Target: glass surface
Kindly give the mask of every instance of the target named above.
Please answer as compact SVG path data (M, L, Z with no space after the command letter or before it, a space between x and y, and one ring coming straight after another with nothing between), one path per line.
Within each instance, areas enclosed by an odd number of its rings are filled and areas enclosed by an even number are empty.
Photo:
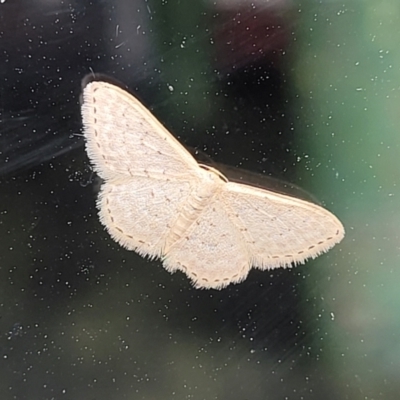
M400 9L397 0L367 1L274 0L244 1L181 1L145 0L61 1L4 0L0 2L1 85L0 90L0 388L1 399L240 399L398 399L400 359L399 166L400 54ZM283 180L303 188L339 217L346 229L346 238L328 253L295 268L251 272L246 281L219 291L194 289L183 273L169 274L159 260L151 261L119 247L99 223L95 204L100 182L92 171L84 147L80 110L81 81L92 72L104 74L125 83L181 142L217 162Z

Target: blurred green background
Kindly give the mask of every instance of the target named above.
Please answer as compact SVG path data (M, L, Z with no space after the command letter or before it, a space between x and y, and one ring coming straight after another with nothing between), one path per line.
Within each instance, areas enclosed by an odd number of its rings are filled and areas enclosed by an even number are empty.
M314 2L303 3L301 29L298 29L300 45L296 48L292 79L300 94L297 106L300 116L297 126L308 138L308 159L304 166L308 170L314 194L332 203L346 226L346 238L335 255L336 263L321 282L318 291L310 290L320 300L319 311L315 316L319 333L316 338L323 350L323 358L341 389L338 398L397 398L400 387L396 378L400 363L400 299L398 285L400 279L399 248L399 205L398 170L400 99L400 53L398 44L400 39L400 3L388 0L377 3L372 1L360 2L355 1L319 6Z

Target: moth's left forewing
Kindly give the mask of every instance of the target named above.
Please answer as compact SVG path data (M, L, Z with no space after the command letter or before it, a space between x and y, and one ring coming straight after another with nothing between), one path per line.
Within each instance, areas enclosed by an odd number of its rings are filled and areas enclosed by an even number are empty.
M96 171L103 179L122 179L137 176L148 176L157 179L183 180L197 175L198 165L194 159L185 149L152 114L138 99L118 87L105 82L95 81L88 84L83 91L82 115L87 152Z
M320 254L327 251L337 243L341 241L344 235L344 228L340 221L330 212L321 207L309 202L246 185L228 182L221 196L231 220L236 224L243 234L243 239L246 243L252 256L253 263L257 268L266 269L288 266L292 263L302 263L308 258L314 258Z

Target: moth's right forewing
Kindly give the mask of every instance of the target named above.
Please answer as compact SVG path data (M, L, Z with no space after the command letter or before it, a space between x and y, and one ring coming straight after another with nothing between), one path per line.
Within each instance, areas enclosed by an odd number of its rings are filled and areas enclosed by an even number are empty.
M288 266L293 263L301 263L310 258L314 258L320 254L327 251L342 239L344 235L344 229L339 220L331 213L320 206L295 198L279 194L250 186L228 182L222 198L231 219L243 231L243 238L252 256L252 261L257 268L268 269Z

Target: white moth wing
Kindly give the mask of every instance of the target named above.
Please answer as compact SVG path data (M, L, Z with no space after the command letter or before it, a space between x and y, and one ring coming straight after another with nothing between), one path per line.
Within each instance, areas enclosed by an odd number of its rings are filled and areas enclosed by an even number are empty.
M161 257L171 232L171 228L175 226L181 210L187 201L192 189L191 184L187 181L158 181L145 177L138 177L116 183L105 183L102 187L98 202L98 207L100 211L100 219L114 239L125 248L136 251L143 256L148 254L151 258Z
M204 208L198 218L188 229L184 236L174 243L165 255L164 266L170 271L181 270L189 277L197 288L211 288L220 289L231 283L236 283L245 279L251 267L250 262L251 258L240 231L229 216L223 203L217 198Z
M196 161L183 147L139 101L128 93L116 86L103 82L94 81L85 86L83 93L82 115L87 152L97 173L104 179L111 179L123 176L149 176L155 178L162 178L167 175L169 180L186 178L188 175L195 174L199 167Z
M222 191L220 201L225 206L232 221L241 232L247 251L251 256L251 264L261 269L269 269L288 266L293 263L302 263L308 258L314 258L327 251L337 243L341 241L344 235L344 229L341 223L333 214L321 207L312 203L288 196L242 184L227 182L226 190Z
M105 181L102 186L98 201L100 219L114 239L126 248L151 257L161 256L171 230L179 216L180 210L187 201L189 195L201 178L199 174L200 167L193 158L179 143L138 100L116 86L103 82L90 82L84 89L82 112L87 151L96 171Z

